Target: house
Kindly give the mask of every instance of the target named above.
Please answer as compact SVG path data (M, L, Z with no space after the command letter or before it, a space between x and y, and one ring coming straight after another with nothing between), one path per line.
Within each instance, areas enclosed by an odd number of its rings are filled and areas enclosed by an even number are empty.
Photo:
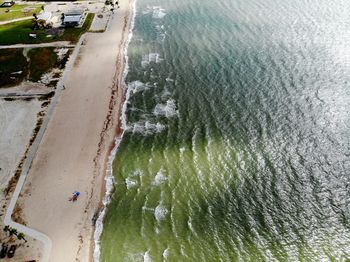
M73 27L81 25L84 19L84 12L82 11L72 11L68 13L65 13L62 17L63 19L62 24L67 27Z
M14 5L16 3L13 1L7 1L3 2L0 6L1 7L8 8Z

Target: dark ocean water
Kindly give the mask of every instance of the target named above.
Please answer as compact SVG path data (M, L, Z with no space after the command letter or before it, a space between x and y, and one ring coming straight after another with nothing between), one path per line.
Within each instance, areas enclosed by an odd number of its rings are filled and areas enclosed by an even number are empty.
M115 192L106 216L102 238L102 261L343 261L350 258L350 21L350 2L343 0L334 1L284 0L138 0L133 37L128 49L130 71L126 79L129 96L126 113L126 131L114 162Z

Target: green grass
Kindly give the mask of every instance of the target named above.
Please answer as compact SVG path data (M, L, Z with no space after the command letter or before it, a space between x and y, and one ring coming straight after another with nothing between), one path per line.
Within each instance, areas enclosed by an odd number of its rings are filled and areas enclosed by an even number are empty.
M32 44L49 42L56 41L71 41L72 43L76 43L84 32L88 31L94 18L94 14L89 13L87 17L82 28L66 28L61 36L57 36L48 38L44 30L32 30L33 24L31 20L20 21L3 25L0 26L0 45L8 45L21 43L26 44ZM37 35L37 39L30 38L29 34L33 33Z
M39 5L18 5L16 4L9 8L0 8L0 20L1 22L24 17L31 16L34 14L32 13L36 13L38 14L41 10L41 6ZM11 10L8 12L6 12L6 10ZM0 2L0 6L2 3L3 2Z
M22 49L1 49L0 52L0 88L3 87L12 86L18 84L24 80L27 74L28 70L28 63L25 57L23 56ZM16 74L11 74L14 72L18 72L21 71L23 72Z
M81 35L85 32L89 30L93 20L95 14L91 13L90 12L87 16L85 21L82 27L80 28L66 28L63 35L58 37L57 39L63 41L70 41L73 43L79 42L78 41Z
M47 72L55 66L57 62L58 57L56 53L54 52L54 48L48 47L46 48L38 48L32 49L28 52L28 56L30 60L29 67L29 80L36 82L36 81L40 80L43 74Z
M0 49L0 88L5 87L14 86L19 84L25 80L29 80L35 82L39 81L44 74L50 71L54 68L63 69L72 51L68 51L66 55L60 60L58 60L58 56L53 47L45 47L43 48L34 48L29 50L27 54L26 53L27 59L23 54L23 49ZM52 86L56 86L58 80L54 80L48 85ZM56 77L60 77L60 73L53 76Z

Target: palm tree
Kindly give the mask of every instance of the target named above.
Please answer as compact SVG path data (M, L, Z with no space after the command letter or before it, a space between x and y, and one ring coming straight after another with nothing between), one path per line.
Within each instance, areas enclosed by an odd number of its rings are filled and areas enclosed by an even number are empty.
M17 235L18 240L24 240L26 243L27 241L25 238L25 234L21 232L18 234Z
M9 232L11 228L9 225L6 225L3 230L5 231L3 232Z
M9 232L10 236L15 235L19 234L18 233L17 229L13 228L10 228Z

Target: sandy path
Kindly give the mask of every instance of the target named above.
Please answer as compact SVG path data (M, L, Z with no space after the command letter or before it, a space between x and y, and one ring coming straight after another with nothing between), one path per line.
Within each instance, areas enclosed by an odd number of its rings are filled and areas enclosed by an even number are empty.
M130 19L131 6L128 0L122 0L120 9L113 15L107 31L102 34L87 34L86 39L86 45L82 47L79 62L72 70L65 85L66 89L62 93L48 126L30 171L22 192L27 192L21 197L19 202L23 209L23 213L28 226L45 234L52 240L52 249L50 261L74 261L77 257L77 261L88 261L91 253L90 247L93 227L90 219L98 208L104 172L103 168L109 152L109 147L114 138L122 94L120 83L122 75L122 44L127 36L128 30L126 24ZM79 190L82 194L76 203L69 202L68 198L74 190ZM107 116L112 112L112 117Z
M11 49L26 48L30 48L49 47L73 47L76 45L72 45L69 41L58 41L56 42L45 43L37 44L24 44L6 45L0 45L0 49Z

